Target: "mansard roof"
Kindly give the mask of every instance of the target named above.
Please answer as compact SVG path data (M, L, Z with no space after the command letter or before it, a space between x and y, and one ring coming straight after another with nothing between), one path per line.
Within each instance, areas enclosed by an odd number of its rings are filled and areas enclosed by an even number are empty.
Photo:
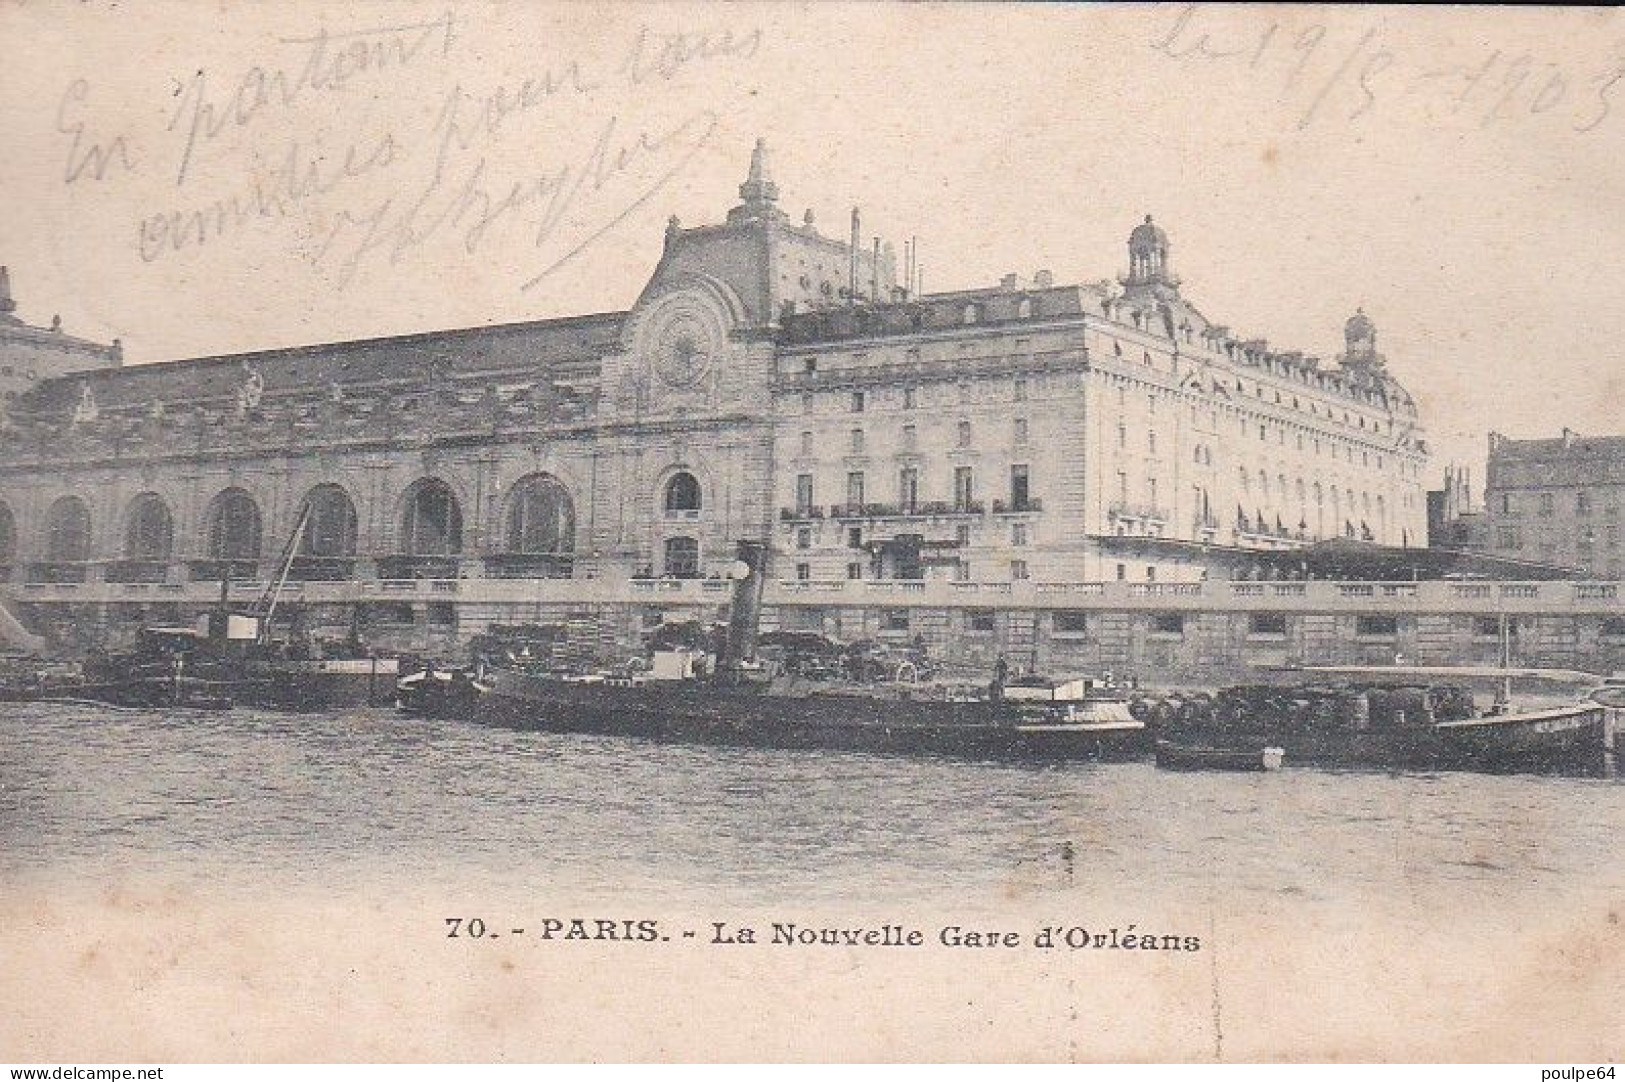
M1089 301L1087 288L1076 286L1025 289L1001 287L931 294L886 304L835 305L781 316L779 338L782 344L791 345L852 338L916 334L951 330L971 325L1069 317L1083 314ZM974 309L974 316L967 325L966 309ZM1024 301L1030 305L1025 315L1021 306Z
M116 409L235 396L249 368L258 373L268 395L321 393L335 383L347 388L423 379L432 368L448 379L480 374L545 373L554 376L580 376L595 372L598 356L614 348L627 313L615 312L559 319L503 324L159 362L70 375L45 382L30 392L24 408L47 409L72 406L88 383L99 409Z

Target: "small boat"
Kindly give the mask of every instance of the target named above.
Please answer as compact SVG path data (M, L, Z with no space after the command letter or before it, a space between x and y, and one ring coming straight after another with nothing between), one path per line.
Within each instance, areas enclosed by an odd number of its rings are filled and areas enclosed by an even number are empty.
M1028 754L1053 758L1141 758L1150 748L1150 731L1144 721L1134 718L1127 695L1103 690L1072 700L1059 700L1038 716L1020 720L1014 725L1019 748Z
M1545 772L1598 766L1606 749L1609 708L1601 704L1581 702L1539 709L1483 715L1479 717L1438 723L1433 729L1437 737L1437 754L1441 765L1488 771Z
M1180 744L1160 739L1156 744L1155 760L1158 768L1179 771L1203 771L1260 772L1280 770L1286 756L1283 748L1273 746L1219 747L1202 745Z
M466 720L472 716L490 686L476 674L464 669L438 669L427 667L401 677L396 683L398 708L404 713L416 717L439 719Z

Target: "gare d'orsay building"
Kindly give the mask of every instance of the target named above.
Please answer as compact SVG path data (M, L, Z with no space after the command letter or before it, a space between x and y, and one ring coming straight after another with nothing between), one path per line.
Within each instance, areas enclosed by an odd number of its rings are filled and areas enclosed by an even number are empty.
M1247 571L1248 557L1335 537L1420 546L1425 535L1425 440L1413 401L1389 373L1367 316L1353 316L1335 361L1277 349L1209 320L1181 291L1165 233L1148 217L1130 233L1127 272L1114 283L1055 285L1048 271L975 290L915 296L890 246L827 236L783 213L759 143L737 203L718 225L668 225L663 255L631 311L101 370L50 379L13 401L0 438L0 557L11 598L48 616L52 602L84 616L90 603L183 604L212 598L222 577L267 582L302 516L289 582L321 624L345 621L362 605L386 623L461 629L547 616L537 605L585 606L639 584L710 578L732 563L736 538L769 539L776 583L1054 584L1189 581Z

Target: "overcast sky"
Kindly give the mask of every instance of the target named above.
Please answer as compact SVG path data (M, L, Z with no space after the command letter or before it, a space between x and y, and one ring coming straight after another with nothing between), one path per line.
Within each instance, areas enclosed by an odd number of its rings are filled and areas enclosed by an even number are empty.
M621 7L156 3L137 8L0 3L0 249L25 319L42 324L59 312L70 334L124 341L128 363L618 309L632 304L659 255L664 221L716 222L736 200L754 138L768 138L782 205L797 221L809 206L825 232L844 237L852 204L862 205L864 239L920 236L927 290L971 287L1049 267L1060 281L1094 281L1126 270L1125 236L1149 212L1168 230L1187 295L1214 321L1278 347L1332 357L1356 305L1374 317L1393 371L1417 395L1441 458L1482 464L1485 433L1621 432L1625 403L1625 18L1616 12L871 6Z

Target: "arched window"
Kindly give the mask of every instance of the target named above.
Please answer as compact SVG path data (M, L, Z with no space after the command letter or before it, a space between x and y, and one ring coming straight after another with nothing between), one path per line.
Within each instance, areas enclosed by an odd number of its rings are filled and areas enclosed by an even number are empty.
M0 502L0 565L10 565L16 557L17 541L15 521L13 513L7 504Z
M251 496L241 488L232 487L219 492L209 504L207 515L207 555L210 560L255 561L261 556L262 536L262 520L258 506Z
M156 493L141 493L132 501L127 515L124 556L133 561L156 562L168 561L172 550L173 532L172 516L166 504Z
M505 552L517 554L563 554L574 552L575 514L572 500L564 485L550 474L540 473L526 476L515 484L510 494L504 534Z
M47 519L46 557L51 563L81 563L89 560L91 548L91 518L89 509L83 500L69 495L52 503Z
M696 578L699 574L699 544L695 538L683 536L667 538L664 544L664 553L663 574L669 577L682 578Z
M357 514L353 503L345 490L337 484L326 483L315 487L306 495L304 503L309 506L309 514L299 545L299 555L320 558L347 558L356 555L357 539Z
M459 554L462 547L462 519L459 503L447 483L434 478L426 478L415 483L408 491L402 521L401 538L404 554L412 556L442 556Z
M664 495L664 509L668 512L696 512L701 509L702 503L700 484L691 472L679 470L666 484Z

